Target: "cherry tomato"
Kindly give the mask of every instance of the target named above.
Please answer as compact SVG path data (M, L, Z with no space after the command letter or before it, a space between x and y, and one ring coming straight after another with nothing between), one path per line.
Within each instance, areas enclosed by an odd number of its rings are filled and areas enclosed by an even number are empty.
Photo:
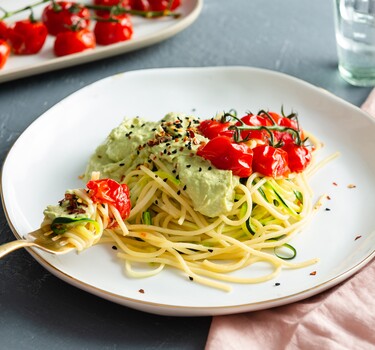
M95 35L97 44L103 45L107 45L128 40L132 37L133 29L131 21L129 16L125 14L121 15L115 16L110 16L111 21L97 21L94 30ZM110 18L107 16L108 20Z
M88 49L92 49L96 47L96 42L94 33L85 28L84 29L73 31L60 32L56 37L54 44L54 52L56 56L63 56L76 53L81 52Z
M281 148L277 148L267 145L261 145L253 149L253 170L262 174L262 175L269 176L274 178L278 178L287 177L290 172L288 165L288 153Z
M8 33L8 28L7 24L3 21L0 21L0 39L7 39L8 36L7 31Z
M268 126L272 125L272 122L266 117L262 115L257 115L249 114L241 118L241 121L245 124L249 126ZM242 130L241 133L241 138L244 139L254 139L261 140L265 142L267 142L270 136L268 132L264 130ZM240 127L241 123L239 122L235 124Z
M28 19L15 22L13 26L9 28L7 33L9 42L10 42L13 52L18 55L35 54L39 52L43 46L46 40L48 34L46 26L41 22Z
M124 219L128 217L130 213L131 207L129 189L126 184L120 184L114 180L110 179L101 179L99 180L92 180L88 182L86 186L90 190L89 193L90 198L96 203L100 203L113 205L119 212L122 218Z
M9 44L4 39L0 39L0 69L4 66L10 54L11 49L10 48Z
M208 119L201 122L198 128L202 135L209 139L212 139L218 136L225 136L232 137L234 133L233 129L232 131L227 129L233 124L229 122L226 122L222 123L221 121Z
M303 134L302 130L300 130L298 123L295 119L284 117L274 112L268 112L268 113L272 118L275 123L280 126L288 128L293 129L299 132L300 137L303 138ZM276 140L276 143L279 142L286 144L295 142L295 136L293 132L283 131L285 132L278 131L274 131L274 135Z
M290 143L281 148L283 149L287 152L288 156L288 164L291 171L292 172L296 172L298 173L304 171L308 165L311 161L312 157L312 155L310 151L307 147L303 146L299 146L295 144Z
M44 8L42 15L42 22L46 25L49 34L56 36L58 33L71 30L71 26L78 26L79 29L87 28L89 26L90 20L89 22L90 13L88 9L82 5L78 4L74 2L66 1L59 1L57 2L52 2Z
M170 8L169 7L170 0L132 0L132 4L131 7L136 10L147 11L163 11L167 9L174 10L181 5L181 1L179 0L173 0L173 1Z
M119 6L121 7L130 9L132 0L94 0L94 4L100 6ZM104 16L108 14L109 12L110 11L102 10L95 10L96 14L100 16Z
M209 160L216 168L224 170L231 170L233 174L242 177L247 177L251 175L252 171L253 152L245 143L235 143L231 138L224 136L217 136L201 147L197 151L197 155Z

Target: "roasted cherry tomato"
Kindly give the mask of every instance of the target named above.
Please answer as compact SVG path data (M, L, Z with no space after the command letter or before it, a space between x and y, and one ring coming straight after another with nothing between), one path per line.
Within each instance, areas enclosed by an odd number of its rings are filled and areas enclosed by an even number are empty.
M11 49L10 48L9 44L4 39L0 39L0 69L4 66L10 54Z
M102 179L98 180L92 180L88 182L86 186L89 190L89 195L92 200L96 203L100 203L113 205L119 212L122 218L125 219L129 216L131 208L129 189L126 184L120 184L114 180L110 179Z
M235 131L227 129L233 124L229 122L221 122L220 120L210 119L207 120L202 121L198 127L198 129L202 135L209 139L212 139L218 136L225 136L232 137Z
M74 2L66 1L59 1L57 2L52 2L44 8L42 15L42 20L48 29L48 33L56 36L58 33L71 30L71 26L77 27L80 29L87 28L90 22L89 17L90 17L90 13L88 9L82 5L78 4Z
M60 32L56 37L54 44L54 52L56 56L63 56L76 53L81 52L88 49L92 49L96 47L96 42L94 33L85 28L76 31L72 31Z
M0 39L7 39L8 36L7 31L8 33L8 28L7 24L3 21L0 21Z
M163 11L167 9L174 10L178 7L180 6L181 2L180 0L173 0L171 6L170 4L170 0L132 0L132 4L131 7L136 10L147 11Z
M253 171L261 173L262 175L269 176L274 178L278 178L287 177L290 172L288 165L288 156L287 152L280 148L276 148L268 145L261 145L253 149Z
M94 0L94 4L100 6L117 6L129 9L131 8L131 4L132 0ZM110 12L106 10L97 10L95 11L97 15L102 16L106 15Z
M304 171L308 165L311 161L312 157L312 155L310 151L307 147L303 146L299 146L295 144L290 143L282 147L287 153L288 155L288 165L291 171L292 172L296 172L298 173Z
M46 26L41 22L36 21L28 19L15 22L13 26L9 28L7 33L9 42L10 42L12 49L15 54L20 55L35 54L39 52L43 46L46 40L48 32Z
M303 138L303 132L299 128L298 122L294 119L284 117L274 112L268 112L268 113L272 118L272 119L277 125L288 128L293 129L299 132L300 138ZM295 141L295 135L293 132L287 131L279 132L281 131L274 131L275 140L276 144L278 142L282 142L283 144L294 143Z
M133 29L131 21L129 16L125 14L116 16L107 17L105 18L109 20L97 21L94 30L94 32L96 39L97 44L103 45L107 45L119 42L122 42L131 39L133 33Z
M241 118L241 121L245 124L249 126L268 126L272 125L272 122L266 117L262 115L259 115L249 114ZM242 130L241 133L241 137L243 140L252 139L263 140L261 141L267 142L270 136L270 135L267 131L263 130ZM241 123L239 122L235 124L240 127Z
M224 170L231 170L233 174L243 178L251 175L252 171L253 152L245 143L235 143L231 138L224 136L217 136L204 145L199 148L197 152L197 155L209 160L216 168Z

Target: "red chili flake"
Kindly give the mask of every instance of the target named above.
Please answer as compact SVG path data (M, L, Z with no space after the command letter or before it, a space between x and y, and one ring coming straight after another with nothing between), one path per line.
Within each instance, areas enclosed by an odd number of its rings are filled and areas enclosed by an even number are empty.
M318 273L316 271L312 271L310 274L310 275L314 276Z
M334 187L335 186L337 186L339 185L335 182L333 182Z
M359 235L355 237L355 241L361 238L363 236Z
M352 188L356 188L356 185L352 184L349 184L347 187L351 189Z
M327 200L331 200L331 197L328 195L326 196Z
M138 292L142 294L146 293L145 292L143 289L139 289L139 291Z

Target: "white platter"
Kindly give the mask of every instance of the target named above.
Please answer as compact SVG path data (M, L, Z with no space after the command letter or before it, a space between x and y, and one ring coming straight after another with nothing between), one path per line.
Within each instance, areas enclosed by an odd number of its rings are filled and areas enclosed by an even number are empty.
M198 17L202 9L203 4L203 0L183 0L181 6L175 11L182 15L177 19L168 18L150 19L145 19L140 17L132 16L132 20L134 32L131 40L124 42L106 46L101 46L97 45L95 49L71 55L60 57L56 57L53 52L53 48L54 36L48 36L45 44L40 52L34 55L11 55L6 64L0 71L0 82L7 81L76 65L137 50L157 43L167 39L177 34L192 24ZM5 0L1 2L1 7L9 11L20 9L32 3L37 3L30 0ZM26 11L6 19L5 22L10 25L17 20L28 18L30 12ZM48 4L43 4L34 8L35 18L39 19L43 8ZM92 3L91 0L78 1L84 3ZM0 17L4 14L0 11Z
M14 144L4 163L1 182L3 203L9 224L17 238L37 228L41 221L44 207L61 199L65 190L85 185L79 179L92 152L104 139L112 128L118 125L124 117L142 116L157 120L170 111L192 113L203 118L210 118L217 112L235 108L239 114L264 108L279 111L282 104L285 110L298 111L301 125L326 143L320 157L339 151L341 156L321 169L311 181L316 197L325 194L330 196L309 227L293 239L292 243L298 250L297 261L318 257L321 261L316 265L296 270L285 270L274 280L256 285L233 285L233 291L228 293L195 284L175 270L169 269L157 276L146 279L132 279L126 277L110 246L96 246L80 254L73 253L66 256L54 256L30 250L33 257L54 275L77 287L112 301L137 309L157 314L189 316L196 315L215 315L257 310L286 304L306 298L329 288L351 276L373 258L375 242L375 154L375 124L373 119L359 109L320 89L290 76L270 71L243 67L218 67L214 68L179 68L133 71L106 78L82 89L57 104L30 125ZM249 271L243 270L240 274L249 275ZM356 188L349 188L352 183Z

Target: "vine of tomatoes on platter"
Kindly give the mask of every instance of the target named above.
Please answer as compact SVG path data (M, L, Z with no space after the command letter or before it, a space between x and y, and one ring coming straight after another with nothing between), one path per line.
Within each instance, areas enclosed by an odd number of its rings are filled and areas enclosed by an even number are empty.
M150 19L155 19L163 17L178 18L179 14L175 11L181 6L181 0L93 0L82 2L78 1L52 0L40 0L39 2L28 4L17 9L8 11L5 7L0 7L0 70L13 56L38 55L46 43L48 37L53 37L53 53L55 57L59 57L77 53L96 48L98 46L106 46L131 40L134 32L133 21L134 16ZM36 10L41 11L41 15L35 15Z

